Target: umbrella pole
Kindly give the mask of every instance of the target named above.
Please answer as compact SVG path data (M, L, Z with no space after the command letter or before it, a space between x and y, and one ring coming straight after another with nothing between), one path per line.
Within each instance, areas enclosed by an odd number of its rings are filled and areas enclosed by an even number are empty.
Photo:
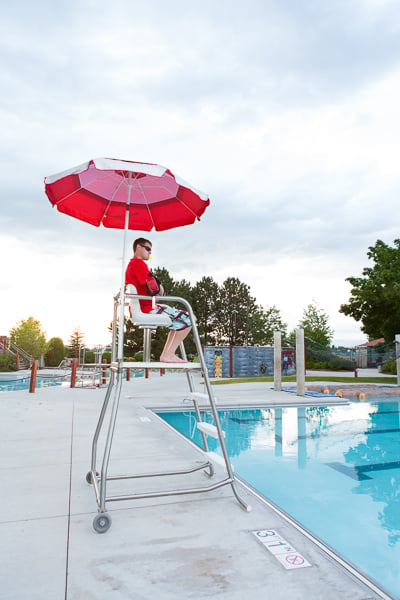
M128 194L126 208L125 221L124 228L123 249L120 292L120 313L118 335L118 352L117 357L118 361L123 361L124 332L125 287L125 271L126 249L127 232L129 221L129 212L131 193L131 182L130 184L131 175L129 172Z

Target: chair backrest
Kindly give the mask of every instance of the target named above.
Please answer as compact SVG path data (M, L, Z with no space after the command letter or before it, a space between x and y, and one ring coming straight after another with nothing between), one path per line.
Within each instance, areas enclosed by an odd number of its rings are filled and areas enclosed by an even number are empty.
M130 307L131 311L131 317L134 324L145 327L150 327L155 328L159 326L164 326L169 327L172 321L168 315L164 314L158 314L146 313L141 310L139 299L134 296L138 294L135 286L129 283L126 287L126 294L129 294L126 298L127 303Z

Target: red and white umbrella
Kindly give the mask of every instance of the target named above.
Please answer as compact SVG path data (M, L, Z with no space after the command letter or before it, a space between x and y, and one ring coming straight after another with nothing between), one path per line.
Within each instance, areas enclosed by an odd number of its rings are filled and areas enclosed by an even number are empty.
M173 175L171 171L160 165L103 158L95 159L63 172L45 178L45 191L50 201L59 211L96 226L104 225L105 227L149 231L153 229L160 231L191 224L202 215L210 202L208 197L178 177Z
M160 231L191 224L200 219L210 202L207 195L194 188L166 168L156 164L135 162L106 158L97 158L62 172L45 178L45 191L52 205L57 207L59 211L96 226L102 225L109 228L124 229L124 238L121 283L121 304L120 327L123 322L124 294L124 278L127 230ZM122 335L120 335L118 358L122 358Z

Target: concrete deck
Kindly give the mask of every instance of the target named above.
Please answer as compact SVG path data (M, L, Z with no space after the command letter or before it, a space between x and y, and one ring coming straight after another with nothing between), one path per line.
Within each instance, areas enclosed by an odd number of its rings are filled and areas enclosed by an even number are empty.
M108 510L113 522L106 534L95 534L91 524L98 510L93 490L84 479L90 467L91 441L105 393L104 389L43 388L34 394L19 391L0 394L0 470L2 480L0 499L0 597L5 600L71 600L146 599L177 600L218 598L222 600L265 599L365 600L380 597L350 575L304 535L239 485L240 493L254 509L248 514L240 508L228 486L210 493L109 503ZM108 474L147 472L193 464L202 455L190 443L181 438L148 409L154 407L181 406L188 389L185 373L167 373L163 378L152 372L149 379L135 378L124 384ZM293 404L299 399L283 392L273 392L269 383L218 386L215 390L219 405ZM259 542L251 532L257 529L274 529L311 563L311 567L287 570ZM185 487L205 485L210 481L200 472L184 477ZM115 483L117 494L143 490L143 482L137 479L135 484ZM175 482L162 478L157 480L157 487L172 488ZM155 484L152 479L145 489Z

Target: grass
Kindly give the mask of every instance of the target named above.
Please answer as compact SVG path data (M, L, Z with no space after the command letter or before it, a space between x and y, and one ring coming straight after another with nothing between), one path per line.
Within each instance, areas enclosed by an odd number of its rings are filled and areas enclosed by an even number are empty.
M359 384L365 383L385 385L386 384L397 384L397 377L361 377L355 378L343 376L322 376L306 376L305 381L309 383L316 382L329 382L336 383ZM234 378L230 379L216 380L211 381L212 385L220 385L236 383L260 382L272 382L275 380L271 375L266 377ZM291 382L296 382L296 376L287 376L282 378L282 383Z

